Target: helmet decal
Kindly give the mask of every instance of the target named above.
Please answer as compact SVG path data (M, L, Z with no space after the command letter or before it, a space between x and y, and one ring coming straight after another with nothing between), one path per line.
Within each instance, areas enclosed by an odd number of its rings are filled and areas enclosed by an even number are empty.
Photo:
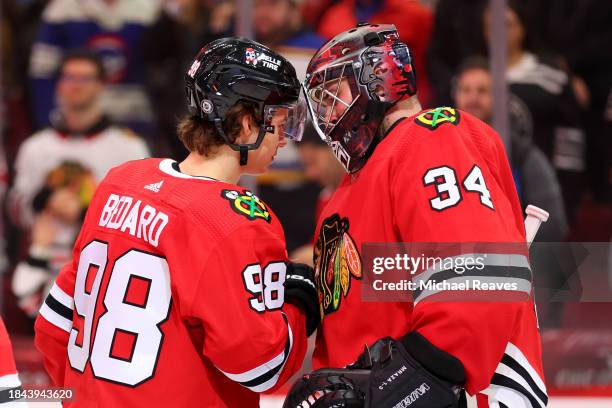
M196 73L199 68L201 64L201 62L200 61L196 59L191 66L189 70L187 75L191 77L192 78L194 78Z
M202 112L207 113L212 113L213 109L213 105L211 101L206 99L205 98L202 102L201 106Z
M245 63L248 64L255 66L257 65L257 56L256 51L252 48L248 47L250 48L246 48L245 53Z

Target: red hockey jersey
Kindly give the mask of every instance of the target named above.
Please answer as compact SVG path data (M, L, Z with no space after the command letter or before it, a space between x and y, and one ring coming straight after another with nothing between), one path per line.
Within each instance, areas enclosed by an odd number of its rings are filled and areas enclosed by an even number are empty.
M347 175L323 211L317 226L318 239L315 250L315 269L324 319L318 332L313 361L315 367L341 367L353 362L366 345L384 336L400 337L410 331L418 331L436 346L460 359L466 370L466 388L470 395L481 392L480 407L489 401L501 402L510 407L538 407L546 405L547 399L542 371L540 341L532 296L531 275L526 249L512 254L489 254L479 275L491 281L498 279L513 282L512 293L495 292L496 296L515 296L523 301L433 301L433 297L443 295L444 289L437 291L413 291L408 302L364 301L366 271L361 253L365 243L479 243L483 242L516 243L524 249L525 233L521 211L508 162L499 136L488 126L468 114L449 108L438 108L404 119L393 127L379 144L362 170L354 175ZM425 270L414 276L413 282L437 276L439 281L468 279L471 273L457 274L439 270ZM501 270L505 271L503 277L496 275Z
M258 407L258 393L278 387L300 368L306 349L305 320L300 310L284 302L284 284L287 257L283 230L277 218L257 196L238 186L206 178L184 175L173 160L147 159L127 163L111 170L97 189L74 247L73 261L62 269L36 320L36 345L44 355L46 368L56 385L75 388L75 401L68 406L106 407L185 407L192 406L221 407Z
M10 393L12 391L16 391L21 390L21 383L18 377L14 359L10 340L1 317L0 320L0 405L10 402L13 398Z

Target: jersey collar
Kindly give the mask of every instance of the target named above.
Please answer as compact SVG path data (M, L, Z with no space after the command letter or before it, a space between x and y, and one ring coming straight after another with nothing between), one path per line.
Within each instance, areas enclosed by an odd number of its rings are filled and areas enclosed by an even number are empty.
M174 177L185 179L207 180L210 181L219 181L213 178L202 176L192 176L181 172L179 166L177 162L171 159L164 159L160 162L159 167L160 171Z

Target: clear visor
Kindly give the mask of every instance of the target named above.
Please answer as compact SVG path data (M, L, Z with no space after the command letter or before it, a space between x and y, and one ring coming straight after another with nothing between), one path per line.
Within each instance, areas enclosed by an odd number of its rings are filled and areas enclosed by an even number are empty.
M268 105L264 107L264 125L269 133L273 133L277 131L281 135L290 140L299 142L302 138L305 122L307 118L307 112L306 101L301 91L297 102L293 104L277 105Z

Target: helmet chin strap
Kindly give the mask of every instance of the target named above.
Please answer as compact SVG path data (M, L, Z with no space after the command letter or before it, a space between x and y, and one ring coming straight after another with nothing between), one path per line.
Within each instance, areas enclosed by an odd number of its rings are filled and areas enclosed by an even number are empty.
M240 166L244 166L247 164L248 158L248 148L244 145L238 145L239 149L240 159Z
M223 122L221 118L218 117L214 119L215 128L228 145L234 150L239 152L239 163L241 167L247 165L248 159L248 151L258 149L264 137L266 132L266 128L262 125L259 129L257 140L254 144L236 144L231 142L227 136L223 129Z

